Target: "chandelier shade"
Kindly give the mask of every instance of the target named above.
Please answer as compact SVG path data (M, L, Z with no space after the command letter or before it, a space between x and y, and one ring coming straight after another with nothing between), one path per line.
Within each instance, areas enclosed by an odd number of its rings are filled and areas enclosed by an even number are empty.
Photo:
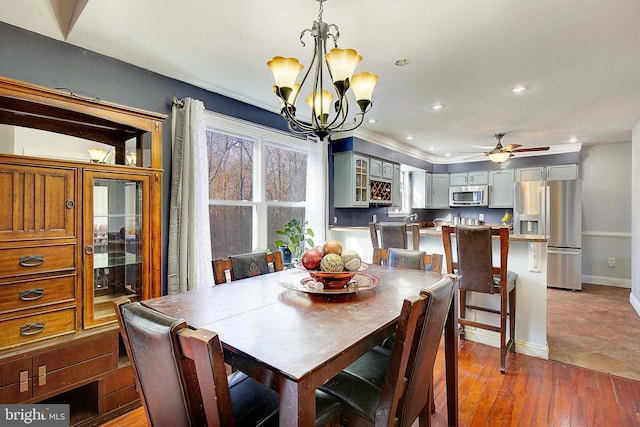
M335 25L322 22L323 0L316 0L320 3L318 17L311 29L305 29L299 37L304 48L303 36L308 33L313 36L314 46L312 61L298 84L296 80L304 67L297 59L278 56L273 57L267 64L272 71L275 81L274 92L279 99L281 108L280 113L286 120L289 129L292 133L300 135L315 135L322 139L337 131L343 132L354 130L363 123L365 114L371 109L373 92L379 76L366 72L354 75L354 71L363 58L355 49L338 49L339 28ZM311 91L305 101L311 109L310 119L305 121L296 116L297 111L296 104L299 91L309 86ZM359 108L349 114L349 96L354 96ZM335 46L327 52L327 43L330 38Z

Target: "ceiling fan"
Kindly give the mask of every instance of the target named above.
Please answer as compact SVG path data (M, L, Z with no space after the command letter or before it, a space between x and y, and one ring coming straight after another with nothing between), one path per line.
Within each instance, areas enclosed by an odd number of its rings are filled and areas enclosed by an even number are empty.
M510 144L504 147L503 147L501 143L501 139L505 136L505 133L497 133L493 135L498 141L495 147L490 151L484 153L492 162L499 163L503 162L507 160L515 154L525 152L548 151L550 147L541 147L521 148L517 148L522 146L518 144Z

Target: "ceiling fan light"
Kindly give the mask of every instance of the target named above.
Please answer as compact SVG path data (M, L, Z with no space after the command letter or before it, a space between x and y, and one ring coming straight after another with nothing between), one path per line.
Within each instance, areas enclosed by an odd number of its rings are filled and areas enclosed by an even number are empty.
M499 163L503 162L507 160L511 157L511 153L506 151L500 151L498 152L488 153L487 155L488 157L492 162Z

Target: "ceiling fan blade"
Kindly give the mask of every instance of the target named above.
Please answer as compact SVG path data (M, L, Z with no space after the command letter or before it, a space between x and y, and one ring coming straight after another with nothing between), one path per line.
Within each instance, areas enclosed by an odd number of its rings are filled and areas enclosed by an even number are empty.
M506 146L504 146L502 151L512 151L517 148L522 146L519 144L510 144Z
M512 153L525 152L547 151L551 148L549 147L532 147L530 148L524 148L520 149L512 150Z

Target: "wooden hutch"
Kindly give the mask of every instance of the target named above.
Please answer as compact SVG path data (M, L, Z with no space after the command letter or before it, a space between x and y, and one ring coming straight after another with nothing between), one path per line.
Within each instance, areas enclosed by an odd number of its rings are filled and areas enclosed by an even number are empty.
M0 123L25 128L37 129L106 144L114 160L108 164L86 160L75 161L13 154L0 154L0 403L69 403L72 425L96 425L140 405L131 368L120 336L111 300L125 294L135 300L161 296L161 166L162 124L166 115L135 109L0 77ZM59 142L52 142L50 149L64 151Z

